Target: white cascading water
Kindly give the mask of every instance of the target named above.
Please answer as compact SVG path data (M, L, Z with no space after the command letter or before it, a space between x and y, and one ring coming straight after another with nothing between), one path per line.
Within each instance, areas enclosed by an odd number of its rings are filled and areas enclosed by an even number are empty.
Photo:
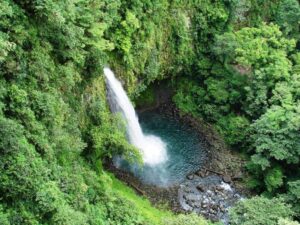
M104 74L106 78L107 89L108 91L108 100L112 111L122 113L127 125L127 132L129 139L130 143L137 147L140 151L142 155L144 163L150 165L156 165L164 162L167 160L166 147L165 143L158 137L151 135L144 135L140 125L135 111L133 106L128 97L121 84L116 78L113 72L108 68L104 68Z

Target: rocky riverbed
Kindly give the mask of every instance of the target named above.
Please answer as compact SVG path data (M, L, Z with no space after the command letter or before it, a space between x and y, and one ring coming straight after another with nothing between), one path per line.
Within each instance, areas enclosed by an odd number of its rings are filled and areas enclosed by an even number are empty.
M182 183L171 187L163 188L144 184L132 174L126 171L119 169L110 164L106 165L106 169L114 173L117 178L124 181L127 185L132 187L138 194L147 197L154 205L158 206L163 205L176 212L186 213L187 212L194 212L205 217L213 221L221 221L225 224L228 224L228 211L236 202L242 199L242 194L236 189L233 181L228 177L219 175L202 169L193 174L189 174Z
M221 221L227 224L228 222L228 209L241 199L241 195L228 183L225 183L220 176L214 175L203 177L196 175L189 175L187 180L180 185L178 191L178 199L181 206L183 210L190 212L194 212L200 214L209 219L213 221Z

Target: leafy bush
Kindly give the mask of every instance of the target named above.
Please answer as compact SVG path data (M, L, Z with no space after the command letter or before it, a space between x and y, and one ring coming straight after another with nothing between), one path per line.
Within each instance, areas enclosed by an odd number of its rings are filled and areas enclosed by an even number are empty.
M240 201L235 207L230 210L230 223L234 225L261 225L259 224L277 225L279 220L282 218L290 218L293 214L292 210L291 210L290 206L285 204L282 199L275 198L269 199L262 197L253 197L253 198L245 200Z
M249 124L250 124L247 118L240 116L228 115L230 116L223 117L219 120L217 122L217 127L219 128L219 132L221 133L228 144L233 145L240 145L246 142L246 138L248 133L247 129L249 128Z
M291 181L287 183L288 185L288 190L286 194L283 194L283 196L286 201L287 202L293 206L293 210L295 213L295 215L298 219L300 216L300 181L298 180L294 181Z
M286 219L280 218L278 222L278 225L298 225L300 224L296 221L292 221L288 219Z
M203 218L198 216L195 214L189 214L185 215L183 214L173 218L167 218L164 220L164 224L167 225L208 225L208 222L203 219Z
M284 178L282 170L280 167L275 167L269 170L268 170L265 176L265 184L268 191L271 192L276 189L282 186L283 184L283 178Z
M278 25L280 25L283 31L283 32L292 37L298 38L299 40L299 25L298 23L300 19L300 6L298 1L294 0L283 0L279 5L278 11L276 15L275 19Z

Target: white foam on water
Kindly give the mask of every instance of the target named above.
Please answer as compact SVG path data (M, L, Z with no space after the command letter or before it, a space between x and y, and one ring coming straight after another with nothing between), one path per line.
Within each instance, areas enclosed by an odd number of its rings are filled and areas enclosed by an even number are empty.
M231 191L232 192L233 191L230 185L226 183L222 182L220 186L225 190L227 191Z

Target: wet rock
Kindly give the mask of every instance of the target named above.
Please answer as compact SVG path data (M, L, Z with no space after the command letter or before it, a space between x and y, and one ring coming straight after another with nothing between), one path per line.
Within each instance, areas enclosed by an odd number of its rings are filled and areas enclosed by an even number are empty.
M239 200L236 190L227 183L223 182L226 181L231 183L231 176L227 179L221 176L213 175L202 178L195 175L192 179L188 179L181 185L179 190L178 190L180 202L182 208L187 211L191 211L204 216L207 218L215 218L219 221L220 220L228 224L226 221L228 221L228 208L232 207L235 202ZM183 199L184 194L186 196L186 200Z
M211 207L209 210L210 215L211 214L215 214L215 212Z
M201 207L201 203L199 202L195 202L194 207L196 208L200 208Z
M222 192L224 189L224 188L220 186L216 186L215 188L218 192Z
M211 216L210 218L212 222L218 222L219 220L217 216Z
M212 209L215 211L217 211L219 208L217 205L213 204L212 205Z
M192 191L189 187L185 187L187 188L184 188L184 192L187 193L192 193Z
M209 197L213 196L213 193L210 189L209 191L208 189L207 194Z
M208 198L204 197L203 203L206 204L209 202Z
M205 187L203 185L199 185L196 187L200 192L204 192L205 191Z
M231 181L232 181L230 176L228 175L224 175L222 178L225 183L231 183Z
M193 174L189 174L188 176L187 174L187 179L189 180L193 180L194 179L194 175Z
M197 175L202 178L204 178L206 176L205 171L201 170L200 170L196 172L196 176Z
M243 175L242 172L240 172L236 174L235 175L233 178L233 180L242 180L243 179Z
M238 194L234 194L234 196L232 197L239 199L241 196Z

